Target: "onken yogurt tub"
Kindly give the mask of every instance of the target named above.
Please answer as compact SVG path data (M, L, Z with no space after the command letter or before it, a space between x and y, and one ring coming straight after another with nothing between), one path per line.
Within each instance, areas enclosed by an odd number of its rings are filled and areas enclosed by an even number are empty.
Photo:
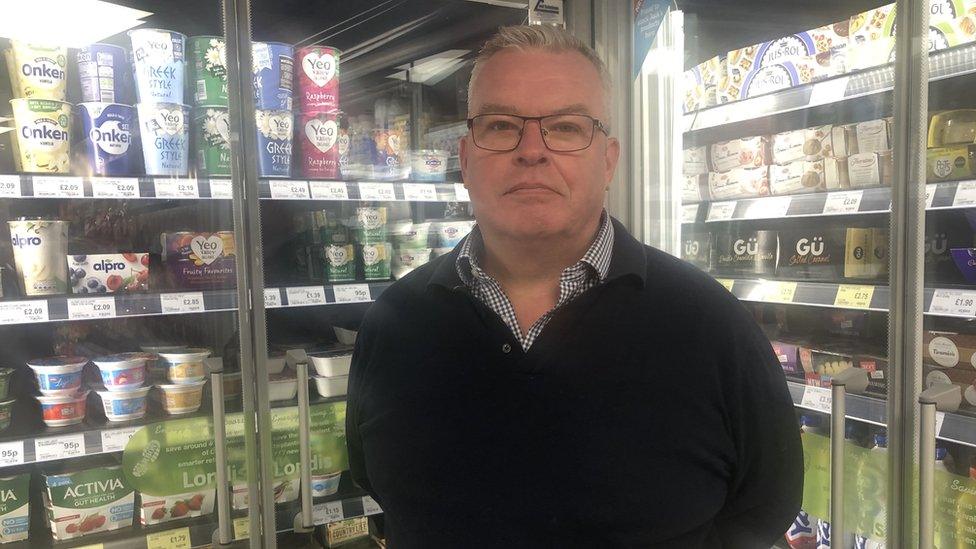
M145 415L147 395L150 387L133 387L125 390L115 389L117 390L95 391L101 397L106 417L110 421L127 421L141 418Z
M204 359L210 356L210 350L201 348L191 348L183 351L171 353L159 353L163 364L166 368L169 381L175 384L181 384L194 383L205 379L207 372Z
M174 384L161 384L157 386L162 393L162 404L165 411L170 414L174 415L191 413L195 412L200 408L202 401L203 390L206 380L202 380L188 383Z
M43 419L46 425L53 427L77 424L84 420L86 412L86 402L89 391L85 390L71 395L53 396L38 396L37 398L41 405Z
M41 392L46 396L73 395L81 388L82 370L89 360L83 357L73 356L55 356L30 360L27 364L34 372Z
M125 391L142 386L145 380L146 372L145 362L153 356L146 353L121 353L92 359L93 363L99 368L102 381L108 391Z

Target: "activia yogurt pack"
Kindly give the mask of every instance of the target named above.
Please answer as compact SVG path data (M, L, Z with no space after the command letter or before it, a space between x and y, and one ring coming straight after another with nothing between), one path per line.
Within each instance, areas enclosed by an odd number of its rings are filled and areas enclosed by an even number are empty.
M29 530L29 508L30 472L7 477L0 477L0 543L5 543L27 539Z
M135 497L134 490L126 482L121 467L107 459L95 467L67 472L51 471L43 474L44 488L44 502L53 537L57 540L67 540L99 532L109 531L132 526Z

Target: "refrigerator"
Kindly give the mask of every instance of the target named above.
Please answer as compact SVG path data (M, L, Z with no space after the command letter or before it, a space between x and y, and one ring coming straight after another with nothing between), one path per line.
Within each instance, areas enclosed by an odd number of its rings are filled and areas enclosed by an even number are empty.
M0 232L0 450L0 547L328 547L374 547L383 545L382 509L349 478L344 431L346 382L356 330L371 302L399 278L456 245L474 223L458 163L458 139L466 133L466 87L479 46L499 26L535 21L527 2L419 0L329 2L92 0L88 2L11 2L0 9ZM587 41L603 16L592 2L565 2L562 23ZM629 27L625 11L613 17L614 25Z
M971 31L976 5L966 1L777 3L691 1L672 7L633 79L633 103L640 127L635 150L636 178L627 190L634 198L635 228L648 244L660 247L710 273L743 303L766 333L787 379L803 444L805 481L802 510L776 547L971 547L976 545L976 365L969 346L976 334L973 185L974 110L971 90L976 50Z

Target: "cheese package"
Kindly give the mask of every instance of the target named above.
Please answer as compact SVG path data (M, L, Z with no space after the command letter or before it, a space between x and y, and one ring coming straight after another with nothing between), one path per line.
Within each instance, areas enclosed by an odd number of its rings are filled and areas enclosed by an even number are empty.
M737 198L751 198L769 195L768 167L764 166L757 168L743 168L731 170L727 172L710 172L708 178L708 193L711 200L725 200Z
M688 231L682 233L682 259L705 271L711 270L713 266L713 257L712 234L708 231Z
M708 154L706 146L687 148L683 150L683 175L701 175L706 174L709 172L707 161Z
M714 171L723 172L738 168L751 168L769 165L768 140L764 135L715 143L709 146L711 165Z
M882 186L890 186L894 168L891 150L878 153L859 153L848 157L848 175L851 188L862 188Z
M827 158L823 159L824 171L825 187L829 190L850 188L850 182L848 168L848 158Z
M976 173L976 145L951 145L951 146L927 149L927 183L946 181L960 180L973 177Z
M825 350L803 347L800 354L806 384L821 387L830 387L831 377L853 367L853 359L852 354L833 350Z
M954 332L925 330L923 334L923 362L941 368L967 370L976 370L976 361L973 356L976 352L976 334L962 334Z
M856 133L859 153L880 152L891 149L890 142L890 132L889 121L886 119L878 119L869 121L861 122L856 125Z
M826 228L813 228L805 230L788 230L779 232L780 251L776 273L777 278L812 280L840 280L844 274L846 234L844 229Z
M682 178L681 199L683 203L695 203L703 200L707 200L707 185L708 179L706 175L684 175Z
M957 368L953 369L943 369L928 365L923 365L923 380L924 388L928 389L935 385L954 385L958 387L961 393L962 399L960 405L961 408L971 410L976 408L976 370L962 369Z
M770 194L775 195L784 195L798 193L822 191L827 189L824 171L824 160L813 161L799 160L782 165L775 165L770 167Z
M776 231L758 230L719 234L716 238L716 269L726 274L757 275L772 275L775 271L778 255L778 240Z

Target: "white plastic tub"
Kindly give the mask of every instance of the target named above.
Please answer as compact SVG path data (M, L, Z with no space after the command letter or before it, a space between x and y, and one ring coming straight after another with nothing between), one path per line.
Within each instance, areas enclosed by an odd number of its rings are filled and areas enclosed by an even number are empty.
M146 376L146 361L152 356L147 353L121 353L96 358L91 361L99 368L103 384L108 391L124 391L142 386Z
M297 394L297 390L298 386L297 379L292 377L292 378L273 379L269 380L269 400L274 401L282 401L294 399Z
M162 394L162 404L165 411L172 415L186 414L196 412L200 407L202 402L203 390L206 380L201 380L196 382L177 384L163 384L157 385Z
M82 370L89 360L83 357L71 356L55 356L31 360L27 364L34 372L38 382L39 388L44 396L72 396L80 390L82 379Z
M279 374L284 370L286 363L286 354L283 352L275 352L268 355L267 366L268 372L270 375Z
M338 492L341 478L341 472L325 475L313 475L311 479L311 489L313 497L321 497L334 495Z
M81 422L85 419L88 390L69 395L47 396L38 396L37 398L41 405L44 423L51 427L56 427L76 424Z
M146 412L146 404L149 387L140 387L127 390L116 390L96 391L102 401L105 414L109 421L127 421L142 418Z
M354 345L359 331L350 330L337 326L333 327L336 336L339 342L345 345Z
M344 376L349 374L352 355L351 351L337 351L317 353L308 355L317 374L324 377Z
M210 354L209 349L191 348L183 351L172 353L159 353L162 363L166 368L168 380L174 384L191 384L206 379L207 368L204 361Z
M328 398L346 395L348 387L348 375L327 377L317 376L313 376L319 394L323 397Z

